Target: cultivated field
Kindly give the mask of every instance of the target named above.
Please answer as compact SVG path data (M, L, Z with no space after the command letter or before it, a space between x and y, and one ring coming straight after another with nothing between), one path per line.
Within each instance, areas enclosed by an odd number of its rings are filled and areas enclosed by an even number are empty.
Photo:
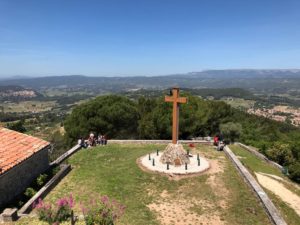
M50 111L54 107L57 105L55 101L24 101L16 103L12 102L0 103L0 107L2 106L4 110L3 112L7 113L10 112L10 113L14 112L18 113L25 112L39 112Z
M240 98L222 98L221 100L225 101L228 104L235 108L244 109L248 109L253 107L255 103L255 101L253 100L247 100Z

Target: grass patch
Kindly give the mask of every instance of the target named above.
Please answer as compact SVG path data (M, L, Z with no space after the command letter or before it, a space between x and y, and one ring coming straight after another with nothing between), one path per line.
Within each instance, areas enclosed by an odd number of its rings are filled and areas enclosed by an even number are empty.
M239 159L246 167L252 171L257 172L261 172L266 173L273 174L280 177L284 178L284 175L276 168L275 167L270 165L264 161L260 159L253 154L248 151L237 145L230 145L230 149L234 152L234 154L240 157Z
M182 218L188 224L205 224L205 218L210 224L214 224L211 220L217 217L223 222L227 224L270 224L269 220L262 207L255 196L244 182L230 161L225 157L223 152L214 151L212 147L199 145L193 153L199 152L211 161L211 163L219 163L221 167L218 172L208 172L199 176L187 178L179 180L170 180L168 177L142 171L136 163L136 159L150 152L154 152L157 148L163 150L166 145L129 145L109 144L107 146L81 150L71 157L68 161L72 165L73 169L50 193L45 200L54 202L59 198L72 193L75 198L76 202L84 202L88 201L97 194L107 195L118 200L127 206L125 214L117 224L126 224L135 225L145 224L149 225L154 224L161 224L162 211L150 211L149 204L163 205L167 205L166 212L173 216L168 224L176 224L178 221L176 214L175 208L181 205L186 212L195 216L196 220L192 223L188 222L189 216ZM21 224L26 224L29 219L24 219ZM80 212L79 207L75 211Z
M230 148L233 151L235 155L241 157L239 158L243 165L247 167L254 177L256 178L254 172L261 172L275 175L280 177L284 179L284 182L282 182L287 188L295 193L300 196L299 194L299 190L292 185L290 180L287 179L278 169L262 160L243 148L239 146L235 145L231 145ZM269 196L277 208L280 210L281 214L284 218L288 224L294 225L298 225L300 220L300 218L295 211L291 208L284 202L278 197L268 190L264 188L265 191Z

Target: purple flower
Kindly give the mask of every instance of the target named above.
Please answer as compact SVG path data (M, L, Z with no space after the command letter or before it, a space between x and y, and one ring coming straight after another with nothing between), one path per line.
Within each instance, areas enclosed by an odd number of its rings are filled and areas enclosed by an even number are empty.
M98 221L100 225L101 224L110 224L115 221L119 218L124 214L125 206L122 205L115 200L113 199L109 199L109 197L105 195L97 198L94 197L90 199L89 204L84 207L81 203L81 209L84 215L84 217L90 221Z
M109 200L108 196L105 195L100 198L100 199L102 203L107 204Z
M70 208L73 208L75 203L74 204L74 200L72 194L70 194L69 201L68 203Z
M57 205L60 207L62 207L68 204L67 200L64 198L60 198L62 199L57 200Z
M81 202L80 204L81 210L84 215L86 215L88 211L88 210Z

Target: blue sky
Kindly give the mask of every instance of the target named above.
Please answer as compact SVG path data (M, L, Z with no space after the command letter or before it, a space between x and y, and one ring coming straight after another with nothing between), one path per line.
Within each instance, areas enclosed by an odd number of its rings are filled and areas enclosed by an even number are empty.
M262 68L300 68L300 0L221 0L114 0L98 1L56 0L0 0L0 76L24 75L33 76L80 74L96 76L131 75L157 75L198 71L206 69Z

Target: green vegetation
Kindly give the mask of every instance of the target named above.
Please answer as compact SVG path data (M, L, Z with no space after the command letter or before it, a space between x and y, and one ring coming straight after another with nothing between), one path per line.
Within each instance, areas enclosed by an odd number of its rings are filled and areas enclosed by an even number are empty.
M240 157L240 161L251 171L260 172L271 174L273 174L277 176L284 177L284 175L276 168L266 163L265 161L261 160L258 158L253 154L244 149L243 148L236 145L230 145L229 147L235 154L236 155Z
M73 169L67 177L46 197L45 201L55 202L57 199L72 193L76 202L87 202L94 196L101 194L114 198L126 206L125 215L120 219L120 224L159 224L158 215L155 210L150 210L149 205L153 204L158 205L168 204L171 210L172 205L179 205L184 204L188 214L194 213L197 217L206 216L210 218L217 217L229 224L270 224L267 216L256 198L245 183L229 160L225 158L222 152L214 151L212 147L199 145L193 153L199 152L214 162L214 166L213 171L196 177L186 178L179 180L173 180L161 175L142 171L136 163L136 159L150 152L154 152L156 148L165 149L165 145L125 145L111 144L111 145L82 150L71 157L68 162L72 165ZM80 208L75 208L75 212L80 210ZM201 219L197 222L201 223ZM165 193L164 197L161 196Z
M109 96L101 96L75 107L72 113L65 121L65 128L68 136L74 140L81 136L85 136L91 131L109 134L110 139L118 137L130 138L166 139L171 137L171 117L172 105L163 101L163 97L155 98L147 98L141 97L136 101L120 96L111 95ZM225 124L229 125L234 123L236 132L235 136L240 136L240 140L254 145L260 147L273 143L275 141L285 140L285 141L297 139L300 135L299 130L291 125L278 122L245 113L235 109L222 102L204 100L186 93L182 93L189 98L188 104L182 104L180 111L180 138L185 139L191 137L214 135L220 132L220 125ZM125 130L129 130L127 134Z
M24 120L20 120L20 121L12 123L9 123L7 124L7 128L13 130L23 133L27 130L26 129L24 126Z
M105 133L111 138L139 138L162 139L167 139L171 137L171 117L172 105L165 102L162 97L158 98L140 98L136 102L124 97L110 95L112 96L101 96L88 102L75 107L71 115L66 118L65 125L65 129L69 137L74 140L81 136L86 136L90 131ZM189 103L181 105L181 109L180 114L181 118L180 123L180 138L185 139L191 137L202 135L211 135L219 131L219 126L223 121L226 122L232 114L232 110L230 106L222 102L206 101L194 96L189 95Z
M230 148L236 155L240 157L240 161L252 172L253 176L256 177L254 173L256 172L260 172L275 175L280 177L284 179L286 179L284 176L278 169L256 157L256 156L244 149L243 148L236 145L231 145ZM300 219L296 212L285 203L277 196L272 193L266 189L265 191L266 191L271 198L273 202L278 209L280 209L282 215L288 224L292 225L296 225L299 224ZM283 184L286 186L292 191L300 196L300 194L299 190L291 185L288 181L288 180Z
M51 151L49 155L49 161L51 162L53 161L66 152L66 146L70 146L70 143L66 142L69 140L65 138L64 137L59 130L54 132L54 133L50 135L49 140L49 141L52 145Z
M65 92L57 96L36 96L35 101L11 102L0 104L0 121L8 127L52 141L57 146L56 155L61 153L80 137L85 137L91 132L107 134L108 138L139 139L171 139L171 104L164 102L163 95L168 94L169 90L155 90L143 89L137 90L132 87L132 91L125 92L126 97L114 96L103 96L87 101L95 95L95 87L82 86L78 87L65 85ZM180 139L188 139L200 136L213 136L222 132L226 138L232 141L237 140L249 145L257 147L261 152L279 163L288 167L291 179L299 182L300 164L299 151L300 129L295 127L290 124L273 121L269 119L247 114L247 113L230 106L221 101L213 101L200 99L212 96L216 99L228 97L233 98L253 99L263 104L259 107L264 106L264 96L253 95L249 92L239 88L217 89L190 89L184 88L181 94L189 97L189 103L181 105L180 116ZM288 151L290 158L278 158L276 142L280 146L287 144ZM124 89L130 89L125 83L118 92L124 93ZM84 77L74 77L84 82ZM109 92L109 87L106 91L102 90L101 94ZM64 121L67 116L73 109L72 114ZM65 125L66 134L63 138L64 130ZM50 87L56 90L61 87ZM57 78L53 78L53 82L57 82ZM89 82L95 82L92 78ZM266 102L273 103L267 99Z
M179 139L186 139L201 136L212 136L221 132L228 140L234 141L238 140L246 144L259 148L261 152L282 165L289 166L293 165L291 178L299 182L299 171L297 162L299 162L300 143L294 140L300 140L300 129L288 124L274 121L246 113L233 108L223 102L204 100L183 92L182 95L188 96L188 104L182 104L180 110L180 128ZM172 105L165 102L162 97L156 98L147 98L141 97L137 100L129 100L129 98L112 95L107 96L101 96L75 107L71 115L65 120L66 138L70 139L69 143L76 140L80 137L85 137L91 132L106 134L110 138L120 138L129 139L133 138L148 139L171 139L171 117ZM280 157L278 146L282 146L287 145L283 148L289 148L289 155L284 157Z
M249 108L253 108L255 104L259 99L253 100L248 100L241 98L230 98L232 97L228 98L228 97L226 98L221 98L221 100L226 102L228 104L234 108L238 109L243 111L249 109Z
M137 128L138 114L137 109L135 103L126 98L118 96L103 96L98 98L95 100L91 100L90 102L82 104L78 107L74 108L72 113L65 122L65 128L69 136L75 140L81 137L87 136L91 130L97 133L105 133L109 137L125 138L129 138L133 137L136 132Z
M297 141L279 142L274 142L274 143L271 148L270 148L265 152L268 157L274 161L275 161L284 166L288 169L288 176L293 180L299 183L300 183L300 154L299 156L300 150L300 143L297 139Z
M220 125L220 130L222 134L223 134L225 139L230 140L232 142L239 138L242 132L242 128L241 124L237 123L230 122L223 124Z

